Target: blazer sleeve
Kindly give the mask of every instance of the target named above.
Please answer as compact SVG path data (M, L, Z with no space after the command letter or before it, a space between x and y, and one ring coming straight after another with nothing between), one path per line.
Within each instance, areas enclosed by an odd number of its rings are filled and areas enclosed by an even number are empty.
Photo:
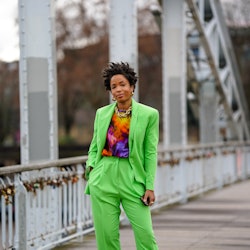
M98 119L98 109L95 116L94 125L94 130L92 140L89 148L88 155L88 160L86 162L86 169L85 176L87 180L89 178L90 168L90 167L94 168L95 167L97 152L98 149L97 144L97 137Z
M148 123L147 129L146 129L144 149L145 155L144 154L145 159L144 164L146 175L146 189L150 190L154 190L154 182L156 173L157 165L157 154L158 150L159 134L159 113L157 110L153 110L155 111L151 113Z

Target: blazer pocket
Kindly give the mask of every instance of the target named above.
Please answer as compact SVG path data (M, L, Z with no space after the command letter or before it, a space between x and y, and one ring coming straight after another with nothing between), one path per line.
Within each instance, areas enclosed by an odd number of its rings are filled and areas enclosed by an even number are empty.
M104 165L103 164L99 164L90 172L89 177L89 184L92 185L97 185L100 181L102 177L104 168Z
M135 173L131 165L131 170L129 176L130 181L131 185L131 187L136 195L139 197L141 197L145 192L145 185L142 183L137 181L136 178Z

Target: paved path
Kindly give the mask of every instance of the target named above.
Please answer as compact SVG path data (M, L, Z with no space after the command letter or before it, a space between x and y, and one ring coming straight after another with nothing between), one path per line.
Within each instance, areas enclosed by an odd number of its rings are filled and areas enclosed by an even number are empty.
M231 250L250 250L250 179L224 188L222 190L211 192L203 196L193 200L183 205L174 206L165 208L153 213L153 220L154 228L160 250L182 250L186 249L193 250L216 250L220 249ZM54 249L55 250L96 250L94 234L85 236L83 240L75 240ZM132 232L130 226L122 226L121 231L121 238L122 250L136 250Z

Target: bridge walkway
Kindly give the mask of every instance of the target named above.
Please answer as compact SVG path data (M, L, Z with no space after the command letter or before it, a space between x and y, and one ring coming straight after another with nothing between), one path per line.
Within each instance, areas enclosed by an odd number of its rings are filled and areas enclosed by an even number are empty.
M157 211L153 211L153 220L154 228L160 250L183 250L187 249L194 250L239 250L250 249L250 180L245 180L216 191L213 191L192 200L187 203L164 208ZM54 249L55 250L91 250L96 248L94 232L80 239L76 239ZM122 250L136 250L132 231L129 225L121 225L121 242Z

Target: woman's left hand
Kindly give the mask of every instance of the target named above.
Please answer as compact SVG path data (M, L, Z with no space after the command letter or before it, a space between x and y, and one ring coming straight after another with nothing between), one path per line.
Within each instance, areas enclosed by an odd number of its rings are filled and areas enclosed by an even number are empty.
M148 204L148 206L152 206L153 205L155 201L155 197L154 192L153 190L146 190L146 191L143 197L144 202Z

